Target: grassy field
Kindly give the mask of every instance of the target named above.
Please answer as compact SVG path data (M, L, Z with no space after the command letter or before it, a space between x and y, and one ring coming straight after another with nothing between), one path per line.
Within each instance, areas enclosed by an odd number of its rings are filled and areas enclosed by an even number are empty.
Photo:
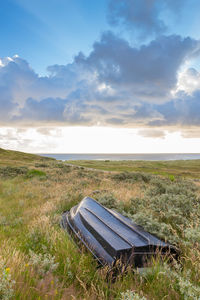
M125 172L123 171L132 172L143 172L147 173L167 176L172 174L175 176L179 176L187 178L200 178L200 160L194 160L160 161L128 161L124 160L120 161L111 161L107 160L103 161L91 160L76 160L74 161L70 161L69 160L70 164L91 168L108 171L118 171Z
M39 299L88 299L147 300L200 299L200 180L199 161L163 162L75 162L76 164L92 168L116 172L106 172L82 168L75 166L68 166L67 163L28 154L0 149L0 299L34 300ZM97 264L91 255L83 249L78 249L75 244L60 227L59 223L62 212L69 209L80 201L85 196L91 196L108 207L114 208L144 227L148 231L176 245L180 250L180 261L167 262L153 261L151 267L142 273L131 269L124 275L119 274L114 282L107 277L107 268L97 268Z

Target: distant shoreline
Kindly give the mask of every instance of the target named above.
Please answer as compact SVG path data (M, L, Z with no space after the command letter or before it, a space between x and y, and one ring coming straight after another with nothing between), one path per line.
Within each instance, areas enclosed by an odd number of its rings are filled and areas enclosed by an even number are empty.
M46 153L38 153L39 155L47 157L51 157L56 159L65 161L66 160L111 160L115 160L119 161L124 160L134 160L155 161L162 161L187 160L193 160L200 159L200 153L160 153L138 154L81 154L65 153L67 154L50 153L52 154Z

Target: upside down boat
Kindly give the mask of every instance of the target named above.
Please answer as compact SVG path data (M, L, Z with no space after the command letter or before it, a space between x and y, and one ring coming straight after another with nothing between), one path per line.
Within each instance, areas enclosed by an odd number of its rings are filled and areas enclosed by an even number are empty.
M124 264L140 268L145 266L150 258L155 257L158 253L162 256L168 253L175 255L176 251L175 247L158 239L157 237L147 232L141 227L134 223L128 218L113 210L106 208L90 197L86 197L76 206L72 207L70 211L65 212L62 216L61 226L73 237L87 247L100 264L105 265L114 266L119 259Z

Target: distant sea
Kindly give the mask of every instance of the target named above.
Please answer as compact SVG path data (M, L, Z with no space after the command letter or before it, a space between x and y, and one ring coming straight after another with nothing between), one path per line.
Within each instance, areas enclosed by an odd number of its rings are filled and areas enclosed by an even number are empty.
M165 153L155 154L74 154L70 153L62 154L55 154L57 153L51 154L41 154L40 152L40 155L54 158L58 160L64 160L62 161L69 160L144 160L157 161L162 160L166 161L171 160L187 160L200 159L200 153L194 153L196 154L190 153L183 153L185 154L178 153L168 154L170 153L163 154Z

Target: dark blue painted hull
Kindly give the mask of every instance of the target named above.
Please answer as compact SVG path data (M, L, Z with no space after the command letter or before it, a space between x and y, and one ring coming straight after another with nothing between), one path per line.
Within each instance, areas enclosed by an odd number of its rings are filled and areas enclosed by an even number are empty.
M70 211L63 214L61 223L64 229L66 229L71 235L71 236L76 238L88 248L99 262L103 265L108 265L113 266L119 260L124 264L130 264L136 267L144 267L149 259L158 254L165 255L168 253L172 254L176 254L176 249L172 246L160 240L156 237L143 230L141 227L133 223L130 219L125 217L117 212L104 207L92 198L86 197L77 206L73 207Z

